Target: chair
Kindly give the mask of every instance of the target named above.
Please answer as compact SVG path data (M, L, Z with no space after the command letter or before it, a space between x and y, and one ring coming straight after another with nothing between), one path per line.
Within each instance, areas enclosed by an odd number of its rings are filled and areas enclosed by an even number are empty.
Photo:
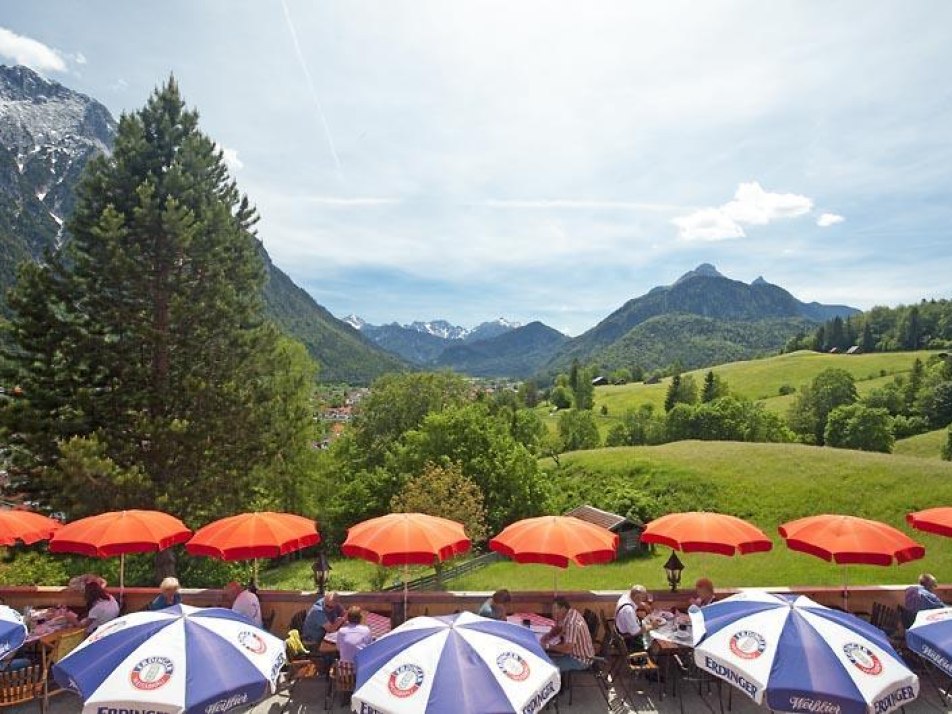
M276 610L272 609L268 614L263 616L262 620L263 624L263 628L270 633L276 614Z
M54 696L69 691L58 686L53 679L51 683L50 674L52 666L58 662L75 649L85 638L87 633L84 628L60 632L52 641L41 641L42 649L43 689L43 712L48 708L50 696Z
M682 684L697 684L699 698L703 698L702 687L706 685L708 694L710 694L712 683L717 685L718 699L720 714L724 714L721 680L711 675L697 666L692 656L683 657L679 654L674 654L673 658L678 670L678 675L675 680L675 694L678 698L681 714L684 714L684 697L679 688ZM713 708L705 699L705 704L713 713Z
M296 612L291 618L289 626L289 630L296 630L301 631L308 612L303 609Z
M314 679L320 676L319 670L316 661L312 659L310 653L303 647L296 629L291 629L285 642L286 646L286 662L284 674L277 686L275 694L287 693L288 699L281 711L285 711L290 704L294 697L294 692L299 682L306 679Z
M599 614L588 608L586 608L582 614L588 628L593 644L597 646L600 641L598 637L600 624L599 619Z
M906 608L902 605L897 606L903 628L908 630L915 623L916 613Z
M325 696L325 711L330 709L339 694L352 694L356 685L356 668L354 662L346 662L338 660L332 664L329 672L327 689Z
M24 703L41 697L43 693L45 676L41 665L33 665L20 670L0 672L0 709ZM46 708L41 700L41 707Z

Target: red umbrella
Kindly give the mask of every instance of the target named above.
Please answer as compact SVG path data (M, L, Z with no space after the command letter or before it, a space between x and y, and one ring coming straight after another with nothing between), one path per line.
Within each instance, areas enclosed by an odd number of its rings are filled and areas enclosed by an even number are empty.
M394 513L360 522L348 529L348 535L341 549L346 556L355 557L385 566L404 565L404 615L406 615L407 597L406 566L411 564L432 565L434 560L442 561L469 550L471 543L460 523L447 519L420 513Z
M55 531L62 527L62 523L44 516L27 510L12 509L0 511L0 545L9 546L14 545L17 541L21 541L27 545L49 539Z
M263 558L273 558L320 543L320 538L314 520L294 514L273 512L253 512L220 519L198 529L186 545L186 550L193 555L203 555L230 561Z
M648 523L641 537L641 542L661 544L683 552L703 552L727 555L755 553L769 551L772 547L772 541L757 527L735 516L710 512L685 512L665 515Z
M619 540L617 535L606 529L571 516L544 516L524 519L510 525L490 541L489 548L521 563L542 563L566 569L570 561L583 565L609 562L615 558Z
M945 536L952 537L952 507L938 507L930 509L909 513L906 518L908 524L917 530Z
M101 558L120 555L120 596L124 588L124 558L126 554L159 551L188 540L192 532L178 519L161 511L141 510L127 510L110 512L77 520L62 527L51 538L49 547L51 552L72 553Z
M825 514L798 519L781 525L778 530L790 548L845 566L852 564L862 564L886 566L908 562L924 557L925 549L902 532L882 522L845 515ZM844 584L844 605L848 606L848 587Z

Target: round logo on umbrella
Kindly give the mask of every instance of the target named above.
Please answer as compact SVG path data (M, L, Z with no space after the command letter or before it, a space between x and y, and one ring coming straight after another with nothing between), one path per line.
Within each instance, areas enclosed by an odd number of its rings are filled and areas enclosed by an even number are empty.
M418 691L423 682L424 674L422 668L414 664L404 664L393 671L390 675L388 685L389 690L392 695L399 698L406 698L411 696Z
M845 654L852 664L858 669L868 675L877 676L881 674L883 670L883 665L879 658L868 648L858 643L847 643L843 649Z
M136 688L142 690L155 690L166 684L170 679L174 669L172 661L166 657L156 656L141 660L133 669L130 675L131 684Z
M952 614L947 611L943 610L929 614L924 617L927 622L938 622L943 621L949 618Z
M766 648L766 642L763 636L756 632L748 630L743 630L734 634L731 638L729 644L730 651L736 656L742 659L749 660L756 659L761 656Z
M496 661L497 665L506 677L514 681L520 682L526 680L530 674L530 668L527 662L515 652L508 651L499 655Z
M262 654L267 651L267 646L263 639L256 633L249 631L242 631L238 636L239 643L246 649L255 654Z

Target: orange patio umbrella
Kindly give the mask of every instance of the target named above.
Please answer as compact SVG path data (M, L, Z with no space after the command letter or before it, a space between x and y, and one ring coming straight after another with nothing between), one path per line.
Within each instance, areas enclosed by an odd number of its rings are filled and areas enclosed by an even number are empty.
M50 541L49 550L55 553L73 553L100 558L120 556L120 599L124 589L124 560L126 554L160 551L188 540L192 532L180 520L164 512L148 510L127 510L110 512L73 521L56 531Z
M11 546L20 541L27 545L49 539L55 531L63 527L61 522L27 510L11 509L0 511L0 545Z
M582 566L609 562L615 558L620 538L607 529L571 516L543 516L520 520L507 527L489 542L490 549L500 553L520 563L539 563L567 569L570 561ZM557 590L557 572L554 578L554 590Z
M907 523L914 528L921 531L944 536L952 537L952 507L937 507L916 512L910 513L906 516Z
M925 554L925 548L897 529L882 522L847 515L825 514L798 519L781 525L778 530L790 549L812 555L844 566L844 606L848 611L848 586L846 565L859 564L886 566L908 562L923 558Z
M320 537L314 520L294 514L278 512L250 512L217 520L198 529L186 545L186 550L192 555L208 556L228 561L253 560L254 579L257 580L257 559L262 558L274 558L320 543Z
M641 536L641 542L664 545L686 553L701 552L730 555L766 552L772 548L772 542L759 528L735 516L711 512L685 512L669 514L649 522Z
M407 582L406 571L408 564L431 565L436 561L442 561L467 551L471 546L471 541L466 535L462 524L448 519L420 513L394 513L361 522L349 528L347 537L341 548L345 556L363 559L384 566L404 565L404 616L406 615L407 599Z

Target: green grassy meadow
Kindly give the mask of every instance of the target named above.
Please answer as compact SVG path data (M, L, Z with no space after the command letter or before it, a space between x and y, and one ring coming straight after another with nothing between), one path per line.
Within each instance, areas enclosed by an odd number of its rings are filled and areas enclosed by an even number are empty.
M939 429L896 441L892 452L897 455L921 458L941 459L941 450L946 441L948 433L948 429Z
M708 487L700 503L684 504L684 510L692 508L732 513L755 523L774 540L774 549L768 553L730 558L709 554L683 554L686 582L706 574L721 586L839 585L843 578L842 568L811 556L788 551L777 533L777 525L798 517L820 513L843 513L881 520L903 530L927 548L925 560L894 567L850 566L850 583L911 583L922 570L934 571L942 581L952 578L952 540L907 529L904 514L931 506L952 504L952 463L897 456L787 444L746 444L727 442L680 442L653 447L635 447L579 452L563 456L563 464L581 467L581 477L597 482L599 475L642 479L647 472L654 488L676 493L680 486L704 482ZM661 547L653 556L629 559L603 566L574 567L559 573L559 589L620 589L636 581L657 589L665 586L662 565L669 552ZM453 590L485 590L497 588L530 589L551 587L555 569L544 566L525 566L509 562L496 564L447 584Z

